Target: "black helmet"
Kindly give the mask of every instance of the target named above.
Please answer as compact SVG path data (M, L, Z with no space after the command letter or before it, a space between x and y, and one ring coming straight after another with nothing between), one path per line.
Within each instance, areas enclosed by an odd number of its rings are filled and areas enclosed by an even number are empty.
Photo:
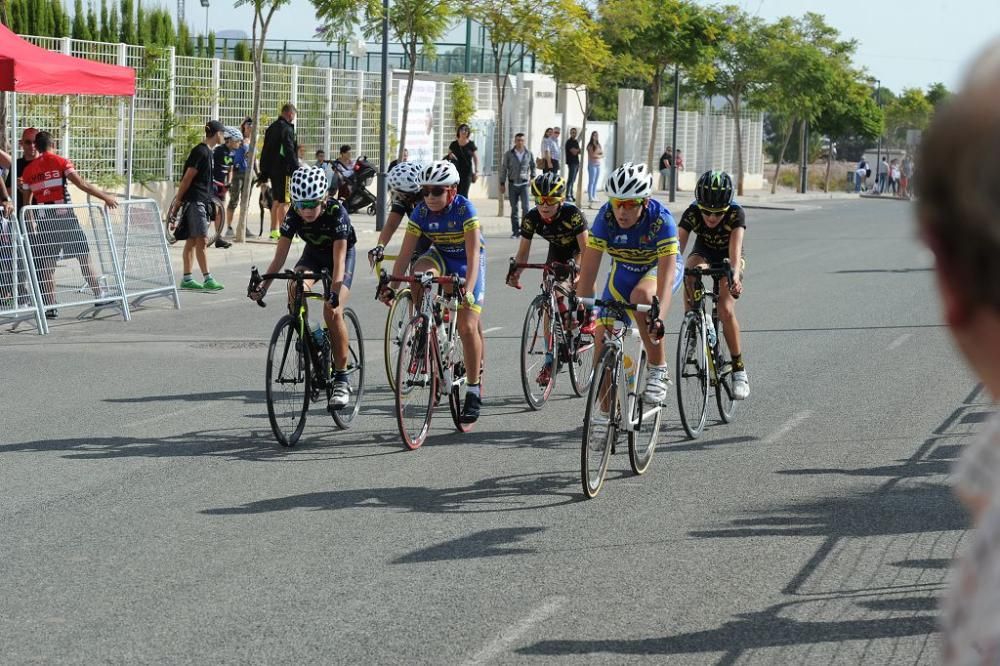
M727 208L732 202L734 191L733 183L729 174L723 171L706 171L700 176L695 189L696 199L699 206L713 212L721 211Z
M531 186L531 192L533 197L556 197L565 198L566 194L566 181L556 173L549 172L540 175L533 179Z

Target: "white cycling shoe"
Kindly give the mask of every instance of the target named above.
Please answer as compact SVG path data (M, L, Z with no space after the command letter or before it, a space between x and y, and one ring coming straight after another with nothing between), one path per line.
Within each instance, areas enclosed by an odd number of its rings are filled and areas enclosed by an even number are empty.
M749 396L750 392L748 377L745 370L742 370L733 372L733 398L736 400L744 400Z
M328 409L335 410L341 409L349 403L351 391L349 384L345 381L338 381L334 383L332 394L328 401Z
M646 386L641 398L644 402L658 405L663 403L666 399L668 388L671 382L666 366L660 368L648 365L647 372Z

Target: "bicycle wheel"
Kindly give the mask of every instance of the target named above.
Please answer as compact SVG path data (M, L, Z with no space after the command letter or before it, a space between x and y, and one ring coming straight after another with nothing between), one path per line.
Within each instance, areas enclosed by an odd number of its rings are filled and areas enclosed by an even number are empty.
M722 321L717 322L718 339L715 358L717 363L716 372L716 400L720 417L724 423L728 423L732 421L736 405L733 395L733 374L731 357L722 328Z
M582 397L587 393L593 374L593 359L595 346L594 336L581 333L578 326L576 329L567 334L569 338L571 347L570 353L569 372L572 386L575 394Z
M658 439L662 416L662 406L644 406L641 396L645 388L647 358L644 351L637 367L637 378L636 397L633 404L631 421L639 421L640 426L638 431L629 430L628 435L629 454L630 466L635 474L640 475L647 470L654 454Z
M388 312L384 334L384 360L387 379L391 390L395 391L396 360L398 356L400 339L403 328L413 316L412 297L409 288L398 291Z
M550 316L547 326L545 321L547 297L542 293L533 299L527 309L524 320L521 339L520 356L521 383L526 401L534 411L542 407L553 391L558 370L558 356L554 355L547 380L540 382L538 377L545 367L546 353L554 349L552 320Z
M333 419L340 429L347 429L358 414L364 392L364 364L365 360L362 330L356 313L351 308L344 308L344 316L348 337L348 362L347 367L348 381L350 388L350 396L348 404L341 409L332 412ZM328 382L328 398L332 391L332 382Z
M678 409L683 427L689 438L698 438L706 422L709 379L706 345L700 312L690 311L685 315L679 334L676 360Z
M589 389L583 431L581 451L581 469L584 494L589 498L596 497L603 485L612 451L612 444L617 435L616 426L618 406L617 401L617 389L619 356L613 348L606 346L594 371L594 378Z
M426 438L430 425L436 388L436 374L432 365L434 361L429 327L426 318L422 315L416 315L403 329L400 341L400 350L397 359L395 398L397 421L405 446L412 450L419 448Z
M456 329L454 336L450 357L442 360L443 364L451 363L452 373L454 383L448 392L449 400L449 407L454 424L457 430L464 433L472 430L474 424L461 422L462 400L462 388L465 383L458 381L466 377L466 368L464 358L464 348L463 343ZM482 393L482 371L480 377L480 390Z
M311 391L309 354L299 334L296 318L286 314L278 322L272 334L268 350L265 391L270 423L276 438L282 446L291 447L297 442L304 428Z

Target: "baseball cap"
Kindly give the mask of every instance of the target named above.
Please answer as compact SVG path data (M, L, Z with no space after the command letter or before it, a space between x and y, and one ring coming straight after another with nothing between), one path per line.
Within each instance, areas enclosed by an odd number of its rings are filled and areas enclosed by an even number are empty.
M216 120L210 120L206 125L206 130L213 133L218 132L224 132L226 129L224 125L220 121Z
M35 138L39 131L35 128L26 128L23 132L21 138L22 141L34 141Z

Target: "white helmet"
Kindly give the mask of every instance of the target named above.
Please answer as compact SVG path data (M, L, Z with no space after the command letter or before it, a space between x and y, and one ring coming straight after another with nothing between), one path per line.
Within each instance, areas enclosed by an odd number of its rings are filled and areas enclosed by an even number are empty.
M414 194L420 192L424 169L423 164L408 161L399 163L390 170L387 175L387 186L392 190L397 192Z
M606 185L606 192L609 197L625 199L632 198L647 198L651 195L653 187L653 178L646 164L634 164L630 162L626 162L614 170L608 178Z
M315 166L298 168L293 174L291 180L291 198L293 202L324 199L328 189L328 182L323 169Z
M459 174L454 164L449 161L442 160L433 162L424 169L420 182L421 186L450 186L457 185L460 180Z
M227 141L231 140L242 141L242 134L240 130L236 128L232 127L226 127L224 133L224 139Z

